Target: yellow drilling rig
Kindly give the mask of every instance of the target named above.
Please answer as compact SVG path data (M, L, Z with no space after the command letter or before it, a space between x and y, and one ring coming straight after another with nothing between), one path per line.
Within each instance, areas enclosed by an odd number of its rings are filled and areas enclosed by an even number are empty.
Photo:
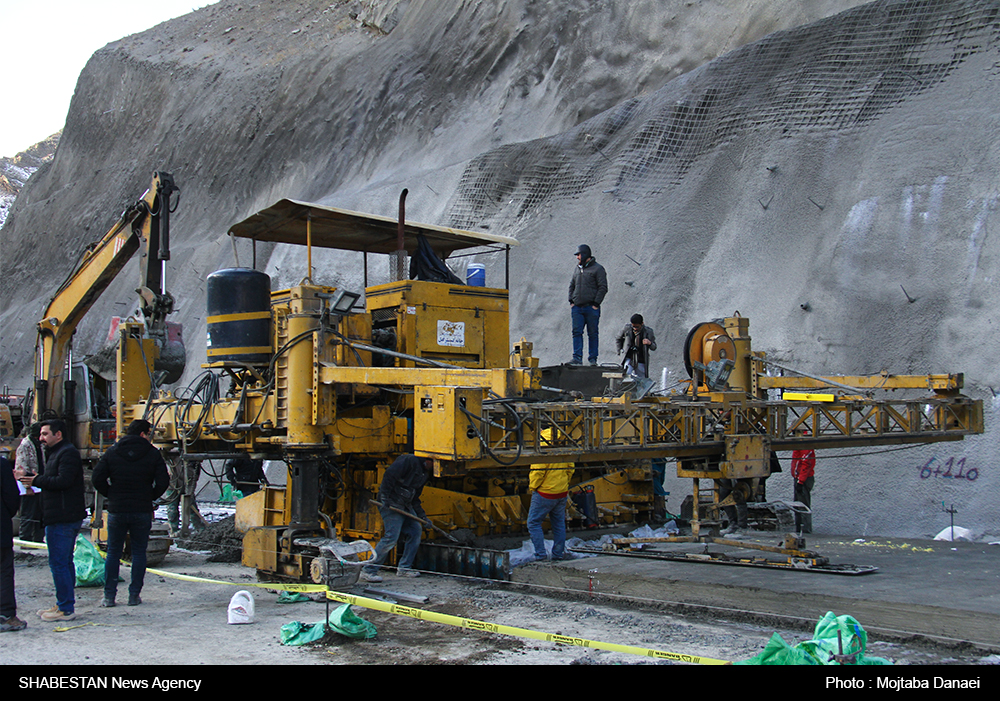
M267 487L237 502L237 520L245 531L243 561L265 578L336 585L357 580L357 563L381 534L381 519L373 501L386 469L399 454L410 453L433 460L433 473L421 500L431 524L416 567L498 578L509 576L509 560L502 551L456 544L439 533L481 536L524 533L528 507L528 467L534 463L575 462L568 517L576 525L607 525L644 521L654 508L651 460L674 459L679 475L694 480L693 539L717 537L722 507L751 498L758 483L769 475L771 451L797 447L829 448L958 440L983 431L982 402L961 395L962 375L839 377L768 376L763 353L752 351L748 318L736 316L695 326L685 342L684 359L692 378L686 390L662 397L644 386L580 398L543 385L543 370L525 339L510 347L508 273L503 288L468 285L450 276L440 261L472 252L508 256L517 241L508 237L405 222L402 196L398 220L285 199L231 226L230 236L301 248L302 282L288 289L272 290L269 276L250 267L220 270L208 277L208 344L203 373L183 391L166 391L153 368L163 345L142 321L124 320L118 328L116 402L118 433L133 419L145 418L155 424L155 442L176 465L242 456L285 462L287 484ZM328 248L350 253L364 269L364 291L350 291L314 281L313 256ZM369 256L393 261L395 282L368 286ZM768 400L767 390L832 389L829 395ZM921 396L909 399L877 399L871 393L897 388L916 389ZM797 538L783 550L802 561L804 544ZM714 484L730 479L737 487L723 500ZM427 263L404 270L406 257Z

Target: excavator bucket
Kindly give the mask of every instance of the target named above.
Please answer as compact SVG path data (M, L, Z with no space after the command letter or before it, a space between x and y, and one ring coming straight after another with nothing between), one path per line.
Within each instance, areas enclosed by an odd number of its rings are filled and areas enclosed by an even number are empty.
M178 381L183 374L186 362L186 352L183 340L183 324L167 321L160 346L160 354L154 365L154 372L163 373L162 379L158 379L158 385L167 385ZM111 320L107 338L100 350L86 358L85 362L91 371L109 381L114 381L116 377L117 350L119 339L119 328L123 320L120 316L113 316Z

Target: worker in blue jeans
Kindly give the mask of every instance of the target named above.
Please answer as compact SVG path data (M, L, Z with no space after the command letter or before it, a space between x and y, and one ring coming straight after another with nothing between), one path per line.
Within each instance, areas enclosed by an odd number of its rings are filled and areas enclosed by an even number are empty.
M413 455L400 455L387 470L379 487L378 498L382 505L378 507L383 522L384 534L375 548L375 557L361 570L361 580L369 582L383 582L379 569L385 563L402 535L404 539L403 553L398 562L397 576L414 577L420 574L412 568L421 540L423 527L420 522L399 512L403 511L426 521L426 516L420 502L420 495L433 467L433 460L421 458Z
M548 464L532 464L529 473L529 487L532 491L527 524L529 535L533 546L535 560L548 560L542 526L543 522L548 516L553 533L552 560L565 559L566 522L566 507L569 483L574 471L574 463L552 463ZM543 433L543 441L552 441L552 429L546 429Z
M606 271L595 259L589 246L583 243L576 251L577 264L569 288L568 300L571 306L571 313L573 348L572 364L577 365L582 363L583 353L583 333L586 328L588 339L588 359L591 366L598 365L600 307L608 291L608 284Z
M45 465L43 474L29 474L21 468L15 469L15 476L26 487L41 489L45 538L56 597L56 606L37 612L41 619L47 622L71 621L75 618L75 589L76 576L73 555L76 541L83 519L87 517L83 471L80 453L68 440L68 428L62 420L52 419L41 422L40 441L45 447Z
M396 546L401 536L404 543L402 554L398 562L397 571L398 576L418 576L418 572L412 568L422 537L422 526L416 521L380 506L380 513L384 527L384 533L375 549L376 557L371 561L371 565L364 568L362 574L363 581L374 582L382 581L382 577L378 573L378 566L384 564L391 552Z

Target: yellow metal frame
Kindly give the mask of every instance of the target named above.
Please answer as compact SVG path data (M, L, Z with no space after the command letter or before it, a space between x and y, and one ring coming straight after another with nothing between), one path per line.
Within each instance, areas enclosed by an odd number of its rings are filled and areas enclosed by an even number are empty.
M364 313L337 314L329 306L337 289L311 283L308 277L300 285L272 294L272 361L266 369L214 363L234 377L235 395L205 405L164 395L150 401L139 370L131 368L141 349L123 334L119 421L146 414L156 417L159 445L188 455L237 450L284 458L289 467L287 488L263 490L240 505L239 523L247 529L243 562L277 577L309 577L309 553L294 543L301 532L340 538L378 538L383 526L372 500L393 458L406 451L434 460L434 480L424 489L422 503L433 524L446 530L468 529L479 535L524 532L528 506L528 466L534 463L573 462L577 468L569 491L593 490L600 524L632 523L653 510L651 459L678 459L678 475L693 478L697 496L700 480L729 478L745 485L768 476L770 450L957 440L983 430L983 403L960 396L961 376L929 376L920 381L886 376L847 384L858 388L915 385L935 392L932 398L881 401L857 397L820 401L765 401L767 388L782 386L816 389L822 381L764 377L762 355L752 351L748 319L735 316L707 329L694 360L726 359L735 363L725 392L693 387L690 395L546 402L527 401L540 384L538 362L524 338L509 351L508 291L415 280L368 287ZM398 247L384 220L372 218L371 236L359 235L360 215L287 200L232 228L237 235L309 246L371 251ZM478 234L407 225L406 250L416 247L417 233L428 235L442 252L485 243ZM394 330L397 342L388 357L372 344L373 329ZM583 518L571 504L570 518ZM317 493L320 483L334 486Z

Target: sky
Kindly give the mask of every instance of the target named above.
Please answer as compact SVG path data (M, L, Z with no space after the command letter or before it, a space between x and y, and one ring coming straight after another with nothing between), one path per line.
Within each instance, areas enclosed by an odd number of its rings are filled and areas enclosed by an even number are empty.
M209 0L158 0L154 3L129 0L0 0L0 44L5 62L0 72L0 156L11 157L63 128L77 79L91 55L106 44L213 3Z

